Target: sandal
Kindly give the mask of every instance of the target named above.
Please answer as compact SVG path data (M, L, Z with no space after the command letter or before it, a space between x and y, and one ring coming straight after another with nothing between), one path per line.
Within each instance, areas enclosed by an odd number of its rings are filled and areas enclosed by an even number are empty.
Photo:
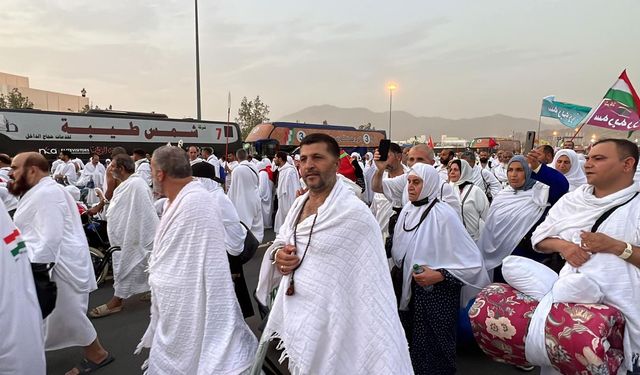
M91 361L84 357L81 362L74 367L79 371L78 374L90 374L96 370L106 366L115 360L115 359L109 352L107 356L103 361L99 363L95 363Z
M122 306L117 307L112 309L109 309L106 304L103 304L91 310L87 315L91 318L99 318L111 315L119 312L122 310Z

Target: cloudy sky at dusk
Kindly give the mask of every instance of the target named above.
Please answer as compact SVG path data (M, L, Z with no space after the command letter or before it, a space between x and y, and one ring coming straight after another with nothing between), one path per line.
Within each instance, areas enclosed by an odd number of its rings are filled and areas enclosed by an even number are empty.
M640 4L637 0L606 1L519 1L507 0L431 1L327 0L320 2L284 0L262 1L199 0L203 113L204 119L226 119L227 91L232 93L232 117L242 96L261 95L272 110L272 120L312 105L330 104L342 107L364 107L381 112L389 109L385 82L395 80L400 87L394 95L394 110L405 110L416 115L464 118L498 113L536 119L541 98L554 93L559 100L594 106L625 67L636 87L640 89L640 27L637 20ZM144 0L77 1L73 0L0 0L2 17L0 32L0 71L29 76L31 87L77 94L84 86L93 103L102 107L112 104L115 109L163 112L176 117L195 117L194 1Z

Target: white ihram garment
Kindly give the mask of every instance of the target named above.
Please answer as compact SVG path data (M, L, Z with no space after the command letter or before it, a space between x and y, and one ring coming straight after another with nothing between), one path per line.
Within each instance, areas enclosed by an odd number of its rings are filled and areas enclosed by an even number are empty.
M224 244L225 234L219 209L216 205L214 197L196 180L183 187L173 202L168 202L156 233L154 248L149 260L149 281L152 291L151 321L136 351L138 354L143 347L150 347L148 374L240 374L251 366L255 353L257 340L244 321L235 293Z
M261 170L259 173L260 182L259 180L259 186L264 228L272 228L273 226L272 212L273 208L273 190L274 186L273 182L269 179L269 175L265 170Z
M500 265L505 257L511 254L523 237L542 216L548 204L549 187L537 181L531 189L516 191L509 185L495 197L491 205L482 231L477 245L484 254L486 269L491 270Z
M154 207L152 193L146 182L136 174L132 174L114 190L113 197L109 205L106 215L109 224L107 228L111 246L118 246L122 249L113 253L114 285L114 296L125 299L133 295L149 291L148 276L146 271L148 257L153 248L153 241L159 220Z
M490 283L489 278L483 264L483 258L475 243L468 234L453 209L448 205L438 200L433 206L423 222L419 224L422 216L434 200L438 198L441 179L434 167L419 163L413 166L410 174L417 176L423 180L423 186L418 200L429 199L429 203L417 207L412 202L408 202L401 211L394 232L392 255L395 265L403 268L403 282L399 310L407 310L411 296L412 268L414 264L425 265L431 269L445 269L463 283L476 288L482 288ZM418 225L416 229L410 230Z
M615 307L621 311L625 318L624 351L624 364L627 370L631 370L633 365L640 367L640 295L640 269L612 254L604 253L594 253L588 261L579 268L574 268L567 263L560 273L560 277L574 273L581 273L596 283L604 294L603 303ZM607 210L628 201L640 190L636 183L631 186L602 198L596 198L593 194L593 185L583 185L572 192L566 194L551 208L545 221L539 225L532 235L532 243L535 247L546 238L558 238L571 242L580 242L580 231L589 231L597 219ZM640 245L640 196L614 211L600 226L598 231L618 240L630 243L635 246Z
M251 163L245 160L233 169L231 186L228 192L228 196L235 207L240 220L248 227L259 242L262 241L264 234L262 210L261 200L259 190L259 180L258 173L255 166Z
M86 315L90 291L97 289L96 281L86 238L76 204L71 196L64 188L49 177L44 177L19 200L19 204L14 217L16 225L22 233L32 263L56 263L51 272L51 279L57 283L57 297L55 310L44 320L45 340L46 350L55 350L73 346L87 346L97 338L96 332Z
M2 335L0 342L0 375L44 375L46 370L42 329L42 318L34 284L26 248L23 240L0 200L0 331Z
M312 235L310 231L315 215L311 215L297 225L297 253L301 258L311 235L311 240L305 260L295 273L295 295L285 296L290 276L282 276L271 263L269 251L293 242L294 224L308 197L308 193L296 199L272 246L264 255L256 297L265 305L269 304L269 294L279 285L264 333L265 337L282 339L280 345L284 350L280 361L289 358L289 370L294 374L413 374L407 343L398 315L384 248L381 237L371 235L379 230L375 220L364 203L357 199L345 185L336 182L330 194L318 210Z
M278 233L280 227L284 222L286 217L296 198L296 193L301 187L297 170L294 166L288 163L286 163L278 168L278 182L276 191L278 202L278 207L275 218L274 227L275 233Z

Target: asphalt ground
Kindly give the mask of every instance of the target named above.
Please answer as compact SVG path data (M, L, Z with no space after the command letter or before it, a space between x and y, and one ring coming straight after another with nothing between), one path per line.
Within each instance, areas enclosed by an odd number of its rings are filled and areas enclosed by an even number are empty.
M142 374L141 366L148 355L148 350L136 356L133 353L149 322L149 302L140 301L139 296L135 296L125 301L125 308L119 313L106 317L92 320L97 331L99 339L105 348L115 357L115 361L106 367L95 372L100 375L117 375ZM458 374L470 375L481 374L539 374L538 369L528 373L518 370L511 366L495 362L488 358L478 348L472 347L459 348L457 362ZM75 366L82 358L82 348L77 347L47 352L46 357L48 374L63 374ZM244 266L246 282L251 293L256 289L260 263L267 246L261 246L254 258ZM112 282L108 280L90 295L89 310L109 301L113 293ZM259 338L260 333L258 329L261 322L254 302L254 308L256 315L247 319L247 323ZM272 349L268 356L273 363L277 363L278 354ZM269 230L265 235L264 243L273 240L274 236L273 232ZM289 374L283 366L278 366L283 374Z

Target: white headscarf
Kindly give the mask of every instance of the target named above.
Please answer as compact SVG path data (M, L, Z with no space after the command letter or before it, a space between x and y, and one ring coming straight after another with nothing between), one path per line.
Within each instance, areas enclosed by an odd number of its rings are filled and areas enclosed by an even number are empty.
M455 182L450 182L452 185L459 186L466 182L473 183L474 179L474 173L473 168L469 165L467 161L462 159L455 159L454 161L455 163L460 162L460 178Z
M401 310L407 310L411 295L412 268L414 264L425 265L431 269L445 269L455 277L464 283L478 288L482 288L491 282L485 270L481 253L461 222L457 213L446 203L439 201L432 203L439 195L441 180L436 169L429 165L416 163L408 174L418 177L423 180L423 186L417 201L407 203L401 212L395 228L393 243L392 255L395 265L403 268L403 284L400 305ZM416 228L423 214L433 204L433 206L423 222Z
M568 157L571 165L570 170L563 176L568 180L569 184L569 191L573 191L579 187L587 183L586 175L582 169L578 154L574 150L566 149L562 149L557 152L554 157L552 164L553 168L556 169L556 163L558 159L562 156Z
M289 155L288 157L287 155L287 163L289 163L291 165L295 167L294 159Z

